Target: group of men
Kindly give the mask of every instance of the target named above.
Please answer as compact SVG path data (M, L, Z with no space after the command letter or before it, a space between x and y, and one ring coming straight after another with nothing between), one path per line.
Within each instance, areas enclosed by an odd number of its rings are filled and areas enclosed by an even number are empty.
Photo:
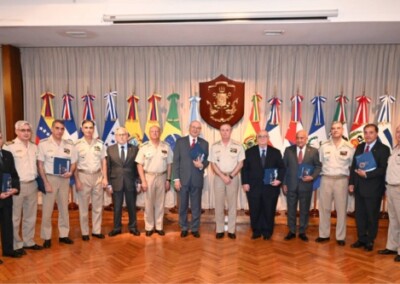
M265 129L257 133L257 145L245 150L241 143L231 139L232 127L228 124L220 125L221 140L211 145L210 152L208 142L201 137L201 123L195 120L190 123L188 135L178 139L173 150L167 143L160 140L160 127L152 126L149 131L149 140L139 148L129 143L129 132L121 126L115 132L116 143L106 148L103 142L93 136L95 125L93 121L86 120L81 123L83 137L75 143L62 139L65 129L63 120L53 120L51 137L41 140L38 146L31 142L32 126L26 121L18 121L15 126L16 138L4 146L0 156L0 182L8 172L11 180L9 188L1 191L0 200L0 220L1 224L3 256L20 257L25 254L26 249L38 250L51 247L52 231L51 219L56 201L58 212L59 243L73 244L73 240L69 238L69 224L68 205L70 178L74 176L79 207L80 224L83 241L90 241L88 214L90 201L92 210L92 237L105 239L101 231L104 189L113 196L114 208L113 229L107 234L112 237L122 233L122 211L124 200L129 214L128 232L139 237L136 214L136 198L139 191L145 193L145 236L150 237L154 232L161 236L165 235L163 224L165 194L173 185L179 196L179 224L182 238L192 235L196 238L200 237L201 200L205 170L210 163L214 173L216 239L225 237L225 208L227 203L228 213L227 237L236 239L236 215L238 191L241 183L248 200L252 233L251 239L263 238L268 241L273 235L276 206L281 187L287 198L289 231L284 240L291 240L298 235L301 240L309 241L306 233L314 182L321 176L319 195L320 220L318 242L330 241L330 218L333 201L337 214L336 239L338 245L344 246L346 234L346 209L348 192L354 194L358 240L350 246L371 251L377 234L380 204L387 185L390 224L387 248L378 252L382 254L396 254L395 261L400 261L398 252L400 240L400 210L395 202L399 198L400 181L398 173L400 165L400 149L397 145L390 157L390 149L379 141L377 125L369 124L364 127L365 142L355 148L342 138L343 128L341 122L333 122L331 129L331 138L322 144L319 150L309 146L307 133L303 130L296 133L296 144L285 149L283 157L280 151L269 144L269 134ZM33 242L36 222L38 175L43 183L41 237L44 241L43 247ZM366 152L371 152L376 163L375 169L368 171L359 168L356 158ZM61 172L56 170L60 160L68 162ZM396 138L400 142L400 126L396 130ZM297 207L300 212L299 225L297 230ZM187 219L190 204L191 220ZM0 147L3 139L0 133Z

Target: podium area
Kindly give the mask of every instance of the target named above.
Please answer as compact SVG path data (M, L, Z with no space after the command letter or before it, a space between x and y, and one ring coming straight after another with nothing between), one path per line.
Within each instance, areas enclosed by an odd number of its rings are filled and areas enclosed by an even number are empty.
M80 232L78 210L70 210L70 237L75 241L73 245L60 244L58 240L57 217L58 213L55 209L53 216L53 229L52 248L39 251L25 250L28 254L18 259L1 257L4 263L0 266L0 283L60 283L197 283L258 283L263 282L286 283L325 283L398 282L400 278L400 264L393 262L394 256L382 256L377 254L377 250L385 248L388 220L380 220L379 234L372 252L350 248L350 244L356 241L355 219L349 217L346 243L344 247L336 245L334 225L331 231L331 241L324 243L317 243L313 240L318 237L318 218L311 218L308 233L310 240L307 244L298 238L288 241L283 240L287 232L285 211L276 217L276 227L271 240L266 241L262 239L252 240L248 216L242 211L238 211L237 240L232 240L226 236L222 239L216 240L213 210L205 210L200 229L201 237L197 239L190 235L182 240L177 220L179 216L166 210L164 230L167 234L163 237L154 234L147 238L144 233L143 210L138 211L138 224L141 235L137 237L127 233L127 212L123 211L123 234L113 237L106 235L112 228L113 212L104 211L102 231L107 237L101 240L92 237L86 242L82 241ZM39 209L35 241L42 246L43 241L40 237L41 210ZM336 219L332 219L333 226Z

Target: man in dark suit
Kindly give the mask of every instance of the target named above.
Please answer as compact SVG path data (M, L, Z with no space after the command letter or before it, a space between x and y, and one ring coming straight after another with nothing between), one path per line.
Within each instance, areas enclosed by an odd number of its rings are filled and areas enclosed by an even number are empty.
M280 191L280 186L285 174L285 169L282 156L279 150L268 145L269 136L267 131L263 130L257 134L257 139L258 145L252 147L246 150L244 165L241 171L242 183L243 189L246 193L248 199L250 214L251 227L253 231L252 239L256 239L263 236L264 240L269 240L273 234L274 226L274 221L277 202ZM273 171L275 176L266 178L268 179L264 183L264 174L266 169Z
M126 205L128 210L129 219L128 228L130 233L136 236L140 236L140 232L137 228L136 207L136 198L137 194L136 185L136 179L138 178L137 167L135 160L138 151L137 147L127 143L128 137L128 133L126 129L122 127L118 127L115 135L117 143L107 148L107 177L108 183L112 187L108 189L110 193L112 193L114 205L114 228L108 235L112 237L122 233L122 225L121 221L122 215L122 208L124 197L125 196Z
M173 165L174 187L179 193L180 198L179 213L179 224L181 228L181 237L187 237L189 228L191 229L191 232L194 237L199 238L200 236L199 230L201 211L201 201L204 175L204 171L208 164L208 150L209 146L207 141L199 137L201 130L201 125L199 121L191 121L189 128L189 135L178 139L174 148ZM188 223L187 213L190 200L192 216L191 224ZM200 149L195 151L201 154L194 159L191 155L194 149Z
M19 193L20 187L20 183L18 174L15 167L14 159L10 151L2 150L0 152L0 185L1 189L0 194L0 214L1 236L1 240L2 252L3 256L10 257L20 257L23 255L14 250L13 245L13 232L12 209L13 202L12 195ZM0 150L3 145L2 133L0 131ZM7 178L12 179L10 183L7 181L3 181L3 176L4 178L7 173ZM0 264L4 263L0 259Z
M319 157L318 150L310 146L306 145L308 138L307 132L305 130L301 130L296 133L296 145L290 146L286 148L283 159L286 169L286 173L283 185L283 191L287 198L287 220L289 231L287 235L284 239L289 240L296 237L296 221L297 205L299 204L300 215L299 222L299 238L304 241L308 241L306 230L308 226L310 205L313 191L313 180L317 178L321 170L321 164ZM311 171L306 171L308 167ZM303 173L301 169L305 169Z
M355 152L350 172L349 191L355 195L355 214L357 229L358 240L350 246L354 248L364 247L365 251L372 251L378 228L379 213L381 200L385 190L385 177L388 159L390 155L390 148L378 141L378 127L374 124L368 124L363 128L365 142L358 145ZM361 170L359 164L357 166L356 157L366 152L372 152L374 158L376 163L376 168L370 171Z

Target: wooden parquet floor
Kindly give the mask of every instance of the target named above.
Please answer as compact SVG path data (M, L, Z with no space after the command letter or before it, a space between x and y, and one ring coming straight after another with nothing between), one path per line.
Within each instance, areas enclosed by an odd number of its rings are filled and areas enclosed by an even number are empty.
M57 213L53 217L53 233L52 248L40 251L27 251L27 255L20 259L2 258L4 262L0 267L0 283L7 283L179 283L260 283L264 282L279 283L377 283L400 282L400 264L393 261L393 256L379 256L376 251L385 247L387 228L387 220L382 220L374 251L370 252L350 248L350 244L356 240L356 232L353 219L348 219L347 243L345 247L336 246L333 226L330 242L321 244L313 242L318 234L318 218L312 218L308 234L311 242L305 243L297 238L290 241L283 241L287 231L285 214L276 217L277 225L272 239L268 241L260 239L252 240L247 216L241 211L238 218L237 239L233 240L226 237L220 240L215 239L213 212L208 210L202 215L201 238L197 239L191 236L181 239L176 214L167 213L165 224L166 237L155 235L147 237L142 233L139 238L125 232L113 238L107 237L103 240L91 238L89 242L82 242L79 227L78 211L70 211L71 228L70 237L76 242L72 245L59 244L56 225ZM108 233L112 228L112 212L104 211L103 233ZM40 224L40 217L38 217L36 240L40 245L43 241L39 238ZM138 212L139 228L143 231L143 212ZM127 224L127 213L124 211L123 224Z

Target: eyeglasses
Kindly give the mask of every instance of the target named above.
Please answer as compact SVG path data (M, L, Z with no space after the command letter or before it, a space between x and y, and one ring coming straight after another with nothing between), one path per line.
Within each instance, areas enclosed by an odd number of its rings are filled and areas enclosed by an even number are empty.
M269 138L269 136L267 135L258 135L257 138Z
M19 129L19 131L24 132L31 132L31 129Z

